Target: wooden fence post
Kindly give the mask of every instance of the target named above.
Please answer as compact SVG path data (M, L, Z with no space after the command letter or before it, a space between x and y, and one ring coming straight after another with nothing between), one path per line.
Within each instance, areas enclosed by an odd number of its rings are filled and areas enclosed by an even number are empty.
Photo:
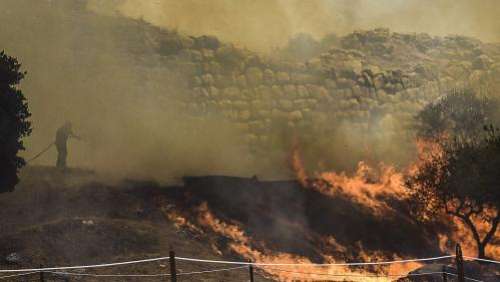
M442 278L443 282L447 282L448 281L447 278L447 272L446 265L443 265L442 268Z
M177 281L176 270L175 253L173 249L171 247L170 250L169 254L170 272L170 280L171 282L175 282Z
M40 282L45 282L44 272L42 270L41 272L40 270L39 275ZM43 268L43 265L41 264L40 263L39 268Z
M249 264L249 272L250 282L254 282L254 274L253 265L251 264Z
M456 247L456 257L455 257L457 273L458 282L465 282L464 276L463 259L462 252L460 244L457 244Z

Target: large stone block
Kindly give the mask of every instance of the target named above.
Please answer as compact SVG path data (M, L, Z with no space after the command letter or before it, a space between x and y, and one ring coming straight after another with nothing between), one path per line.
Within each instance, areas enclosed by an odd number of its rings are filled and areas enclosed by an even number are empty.
M214 59L214 51L209 49L202 49L200 50L203 58L203 60L209 61Z
M208 88L208 93L210 98L214 99L218 99L220 95L220 92L218 88L211 86L209 87Z
M203 82L200 76L194 76L192 79L192 86L197 87L198 87L202 86Z
M293 101L294 107L294 108L298 109L302 109L308 107L308 101L305 99L298 99Z
M238 110L246 110L250 109L250 104L249 106L248 102L240 100L235 100L237 101L233 101L233 107Z
M236 82L238 86L238 87L242 88L246 88L247 86L247 80L245 76L244 75L240 75L236 77Z
M257 93L257 97L259 98L266 99L270 99L272 96L272 92L270 87L265 85L261 85L257 87L253 90Z
M286 98L288 99L292 99L296 97L297 97L297 90L295 85L291 84L287 84L283 86L284 93Z
M271 85L273 84L275 80L275 76L273 71L269 69L265 69L263 75L263 79L265 84L267 85Z
M251 112L248 110L242 110L241 112L240 110L238 116L239 120L245 121L249 120L251 116Z
M306 98L309 97L309 93L307 89L304 85L298 85L296 89L297 89L297 91L298 97L302 98Z
M346 78L338 78L336 82L338 88L351 88L356 85L356 82L350 79Z
M287 117L287 112L281 111L283 110L276 109L272 109L271 115L273 119L278 120L282 119L286 119Z
M280 108L286 111L290 111L293 110L293 102L291 100L287 99L281 99L280 98L279 103Z
M247 83L251 86L256 86L261 84L263 79L263 73L259 68L255 67L251 67L246 70L245 74L247 81Z
M327 79L324 80L324 85L327 89L332 90L337 88L337 84L336 84L335 80L327 78Z
M201 76L201 77L204 85L209 86L210 86L214 85L215 81L212 75L208 73Z
M284 93L282 87L278 85L273 85L271 88L271 90L273 98L280 98L284 96Z
M223 96L227 98L232 98L232 99L240 97L240 92L238 88L236 87L228 87L223 90Z
M297 111L293 111L288 114L288 120L290 121L297 122L303 119L303 116L301 111L295 110Z
M276 76L276 80L281 84L285 84L290 82L290 78L288 73L287 72L279 71L281 72L277 72Z

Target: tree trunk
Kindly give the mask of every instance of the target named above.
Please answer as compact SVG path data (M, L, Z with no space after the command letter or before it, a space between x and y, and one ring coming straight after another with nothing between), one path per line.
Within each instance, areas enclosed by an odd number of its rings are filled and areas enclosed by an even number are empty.
M485 258L485 249L487 245L491 240L495 234L498 226L500 222L500 212L497 212L497 213L496 217L492 220L490 229L484 238L481 240L480 236L475 226L470 217L466 216L460 216L460 218L464 221L471 231L476 242L478 254L478 258Z
M478 243L477 249L478 253L478 258L485 258L485 249L487 242L483 243L485 244L481 243Z
M488 242L483 243L477 230L474 224L470 218L470 216L460 216L460 217L469 228L471 231L473 235L473 237L476 242L478 254L478 258L484 258L485 256L485 247L487 243Z

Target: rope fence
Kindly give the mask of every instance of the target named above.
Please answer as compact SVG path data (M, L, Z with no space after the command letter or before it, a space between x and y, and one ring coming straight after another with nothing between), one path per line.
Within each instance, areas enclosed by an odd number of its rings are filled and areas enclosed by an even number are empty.
M373 277L406 277L432 275L443 275L443 281L447 281L447 276L452 276L457 277L458 281L464 281L483 282L480 280L465 276L463 269L464 258L485 263L500 264L500 261L472 257L462 256L460 245L457 244L455 255L450 255L427 258L372 262L323 263L266 263L220 260L215 260L181 257L176 257L174 250L170 251L169 256L154 258L121 262L89 265L54 267L43 267L27 269L0 269L0 274L8 274L0 277L0 280L24 276L39 274L39 281L45 282L44 274L49 274L63 276L98 277L169 277L171 282L176 282L178 276L183 276L204 274L233 271L240 269L248 269L251 282L253 282L254 267L264 271L272 271L283 272L301 275L313 275L335 277L354 277L358 278ZM427 262L448 259L455 258L456 268L456 273L450 273L444 266L442 271L438 271L417 273L395 274L364 274L312 272L304 272L273 267L284 267L288 266L299 267L365 266L398 264L414 262ZM109 267L156 262L161 261L169 261L170 269L170 273L142 274L97 274L72 272L67 270L108 268ZM176 261L195 262L206 264L215 264L238 265L234 267L218 268L198 271L186 272L179 272L176 267Z
M438 257L417 259L397 260L392 261L372 262L363 262L341 263L327 263L323 264L309 263L261 263L245 262L229 261L213 260L209 260L190 258L180 257L176 257L176 260L182 261L199 262L209 263L216 264L233 264L242 265L265 266L292 266L315 267L320 267L343 266L358 266L379 265L383 265L403 263L416 262L433 261L456 257L453 255L447 255Z

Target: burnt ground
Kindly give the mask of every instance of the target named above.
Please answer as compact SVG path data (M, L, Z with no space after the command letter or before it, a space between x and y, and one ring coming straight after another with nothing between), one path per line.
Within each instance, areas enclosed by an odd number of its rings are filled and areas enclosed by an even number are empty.
M384 254L388 256L395 254L401 257L424 257L440 255L438 241L430 227L421 225L408 216L404 204L395 201L391 204L400 212L377 216L367 207L357 204L348 198L339 196L334 198L326 196L316 191L304 188L294 181L282 181L262 182L254 179L219 176L210 176L206 177L184 177L185 186L178 189L178 193L174 198L178 199L178 206L188 209L202 202L206 202L210 210L219 218L240 223L248 234L259 241L265 242L269 249L310 257L313 261L321 262L321 253L333 254L338 258L360 261L360 252ZM348 249L341 252L326 245L321 245L322 238L333 234L337 242Z
M0 269L25 267L93 264L166 256L171 245L179 256L214 259L243 260L228 247L231 240L201 227L198 233L185 228L178 229L166 216L165 210L167 206L195 222L198 208L203 202L220 220L240 226L252 239L252 247L263 252L284 252L307 257L316 262L322 262L321 254L328 254L347 261L360 261L364 254L390 257L395 254L404 258L427 257L441 255L434 230L429 226L420 225L406 215L403 203L391 203L400 212L377 217L372 211L344 197L331 198L309 189L305 189L293 181L262 182L255 179L222 176L184 177L184 185L164 186L154 182L131 181L107 182L90 172L75 170L63 173L49 167L28 167L23 170L21 182L13 193L0 194ZM86 271L86 273L168 273L168 266L165 261L138 265ZM181 277L178 281L248 281L247 269L234 271L200 276ZM189 263L178 263L182 272L205 270L214 266ZM110 279L98 279L86 278L81 281L166 281L165 277L160 278ZM3 258L14 252L20 254L21 262L17 265L8 265ZM333 234L338 244L345 248L339 249L325 242L324 237ZM258 272L256 281L267 281Z
M210 244L210 235L196 235L178 229L166 218L159 203L168 204L168 188L152 183L126 182L109 184L94 181L95 177L92 173L74 170L67 173L61 173L52 168L42 167L26 167L22 173L22 180L14 192L0 195L0 269L37 267L42 263L45 267L106 263L156 257L167 256L171 245L179 256L215 259L229 259L238 260L242 258L229 254L223 257L216 254ZM168 263L164 261L130 266L116 267L97 270L87 270L86 273L110 274L122 273L140 273L144 274L169 273ZM237 271L180 277L178 281L246 281L249 273L245 268ZM71 281L167 281L167 277L153 278L106 278L71 278ZM185 272L198 271L213 268L228 267L178 262L179 271ZM13 265L8 264L4 258L14 252L20 255L21 263ZM1 281L38 281L38 276L31 277ZM256 273L257 281L269 281Z

